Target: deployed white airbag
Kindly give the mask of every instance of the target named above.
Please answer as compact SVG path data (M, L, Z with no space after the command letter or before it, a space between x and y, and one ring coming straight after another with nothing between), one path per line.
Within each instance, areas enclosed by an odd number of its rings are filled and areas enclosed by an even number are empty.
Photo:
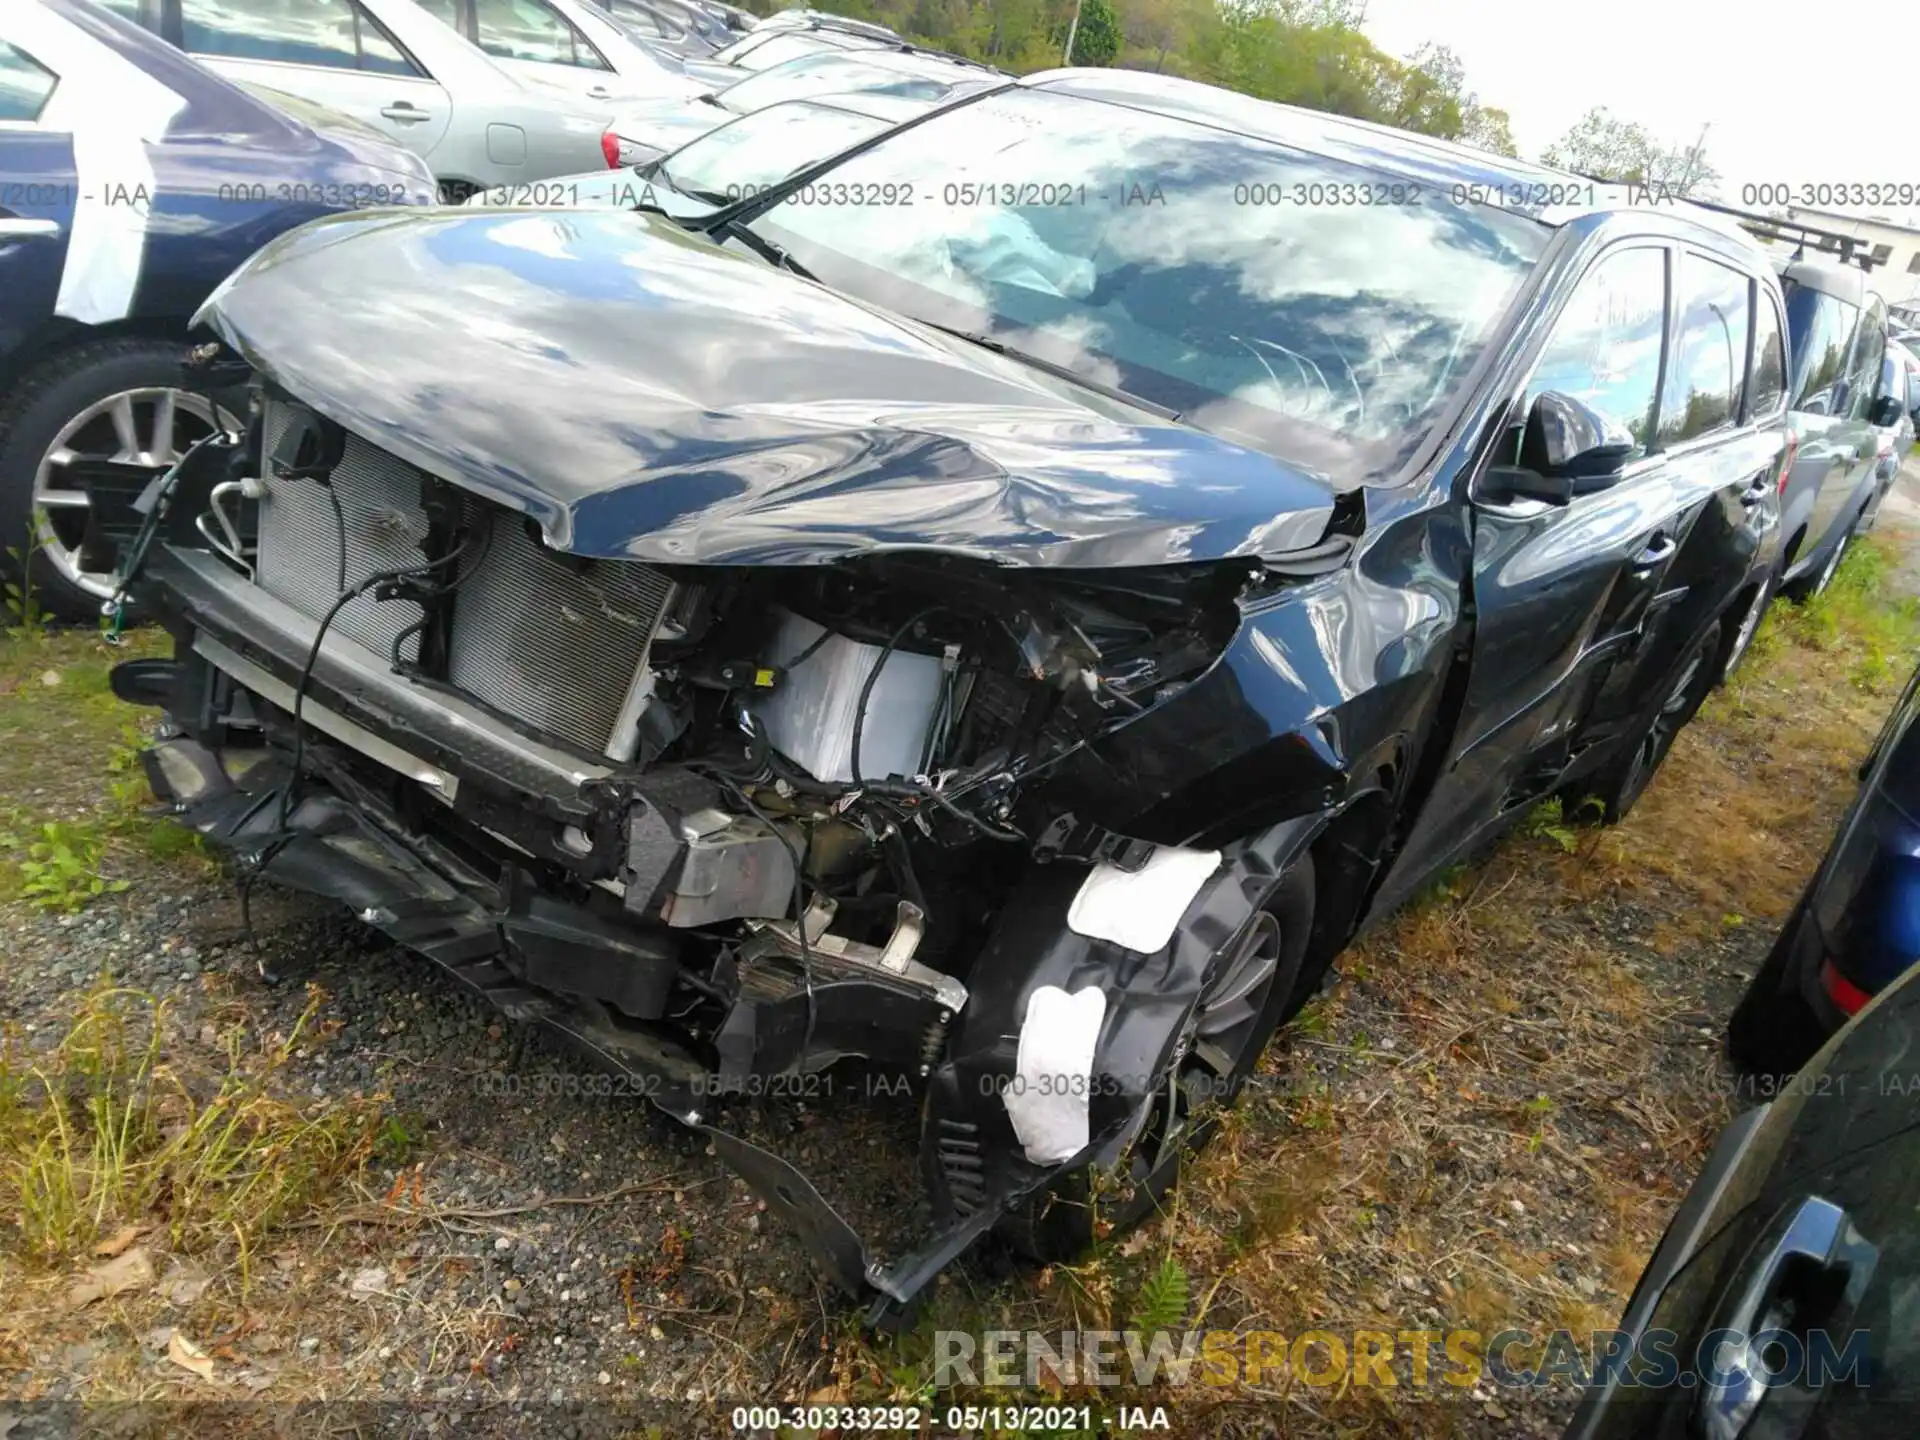
M1068 925L1074 932L1088 938L1104 940L1143 953L1157 952L1169 943L1185 911L1220 863L1221 852L1162 846L1137 873L1102 864L1093 867L1069 908Z
M1030 994L1019 1038L1015 1075L1003 1092L1003 1102L1029 1162L1042 1165L1056 1164L1071 1158L1086 1147L1090 1140L1089 1104L1093 1059L1106 1008L1105 992L1094 986L1070 994L1058 986L1040 986Z

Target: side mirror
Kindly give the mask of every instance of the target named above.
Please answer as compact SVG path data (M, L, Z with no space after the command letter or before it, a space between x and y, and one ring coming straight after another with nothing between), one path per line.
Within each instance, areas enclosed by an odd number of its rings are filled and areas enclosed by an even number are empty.
M1492 466L1480 476L1479 496L1494 503L1525 497L1556 505L1568 505L1576 495L1604 489L1642 449L1637 442L1608 419L1579 400L1559 392L1547 391L1534 398L1522 428L1517 464Z
M1874 399L1868 410L1868 423L1876 428L1888 428L1899 423L1901 408L1896 398L1890 395L1882 395Z
M1569 477L1576 481L1605 482L1615 478L1642 447L1616 423L1579 400L1559 392L1547 391L1537 396L1525 420L1518 463L1543 474ZM1576 486L1577 491L1599 486Z

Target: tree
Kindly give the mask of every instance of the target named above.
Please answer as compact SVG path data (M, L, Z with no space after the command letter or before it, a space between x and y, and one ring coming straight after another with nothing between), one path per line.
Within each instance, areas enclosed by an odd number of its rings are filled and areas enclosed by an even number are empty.
M1083 0L1074 34L1070 63L1076 66L1109 66L1118 57L1121 40L1120 25L1110 0Z
M1663 147L1638 123L1619 120L1602 107L1595 107L1541 154L1544 163L1608 181L1643 185L1677 197L1708 193L1720 174L1706 158L1703 142L1687 147Z
M1512 135L1508 113L1501 108L1470 103L1463 111L1460 139L1465 144L1487 151L1515 158L1520 154Z

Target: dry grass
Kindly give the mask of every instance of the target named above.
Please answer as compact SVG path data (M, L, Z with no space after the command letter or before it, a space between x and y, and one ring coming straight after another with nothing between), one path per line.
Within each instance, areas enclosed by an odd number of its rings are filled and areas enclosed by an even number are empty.
M262 1236L278 1222L313 1208L368 1159L380 1118L377 1107L357 1103L304 1109L275 1093L279 1074L302 1041L321 999L315 994L291 1032L251 1042L240 1024L211 1039L225 1064L197 1074L162 1059L172 1039L168 1005L140 991L101 985L82 997L65 1032L51 1047L35 1051L16 1029L0 1040L0 1213L14 1217L8 1248L28 1263L59 1270L73 1265L104 1237L129 1226L152 1226L174 1252L190 1253L230 1243L244 1275Z

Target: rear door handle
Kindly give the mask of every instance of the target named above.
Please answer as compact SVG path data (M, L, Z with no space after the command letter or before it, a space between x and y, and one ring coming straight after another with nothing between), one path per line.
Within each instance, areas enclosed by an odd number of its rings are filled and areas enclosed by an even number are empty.
M1638 570L1651 569L1664 563L1676 553L1678 546L1673 536L1663 533L1655 537L1634 559L1633 567Z
M0 240L36 238L56 238L63 232L60 223L54 219L19 217L0 217Z
M427 112L407 102L402 101L383 107L379 112L383 117L405 123L415 123L429 119Z

